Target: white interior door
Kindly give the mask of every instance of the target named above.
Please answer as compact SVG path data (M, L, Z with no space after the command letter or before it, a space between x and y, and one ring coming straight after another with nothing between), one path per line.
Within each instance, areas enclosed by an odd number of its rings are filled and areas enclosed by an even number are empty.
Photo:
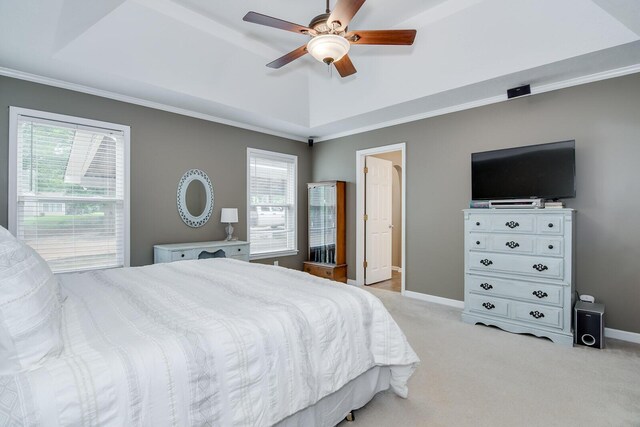
M365 178L365 213L367 217L365 224L365 259L367 263L365 275L365 284L371 284L390 279L392 274L391 266L392 258L392 161L366 156L366 162L367 172Z

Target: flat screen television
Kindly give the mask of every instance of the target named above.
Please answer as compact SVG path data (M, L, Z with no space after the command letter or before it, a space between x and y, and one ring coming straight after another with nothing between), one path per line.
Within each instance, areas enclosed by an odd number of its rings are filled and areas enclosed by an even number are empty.
M575 181L575 140L497 150L477 153L472 153L472 200L495 200L499 199L536 198L552 199L571 198L576 196Z

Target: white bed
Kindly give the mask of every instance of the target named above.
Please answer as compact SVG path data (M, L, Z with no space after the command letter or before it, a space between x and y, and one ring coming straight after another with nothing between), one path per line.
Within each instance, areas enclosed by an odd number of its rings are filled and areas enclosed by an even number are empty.
M0 415L8 424L57 426L68 425L160 426L167 425L229 425L250 426L335 425L352 409L360 408L376 393L390 386L399 396L407 397L407 381L419 361L399 328L378 299L366 291L283 268L225 259L210 259L58 276L62 294L67 297L63 305L62 332L64 346L62 353L25 372L0 378Z

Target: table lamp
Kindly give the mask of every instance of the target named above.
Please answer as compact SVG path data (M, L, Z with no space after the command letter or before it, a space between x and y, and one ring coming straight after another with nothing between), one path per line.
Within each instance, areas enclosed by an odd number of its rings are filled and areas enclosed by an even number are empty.
M221 213L221 223L227 223L225 230L227 234L226 239L228 241L233 240L233 233L234 229L231 223L238 223L238 212L237 208L222 208Z

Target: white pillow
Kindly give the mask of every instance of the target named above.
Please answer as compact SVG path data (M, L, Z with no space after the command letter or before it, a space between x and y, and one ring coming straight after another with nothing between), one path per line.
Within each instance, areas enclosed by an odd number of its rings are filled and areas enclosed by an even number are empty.
M0 226L0 241L2 241L8 239L13 239L13 235L6 229L4 227Z
M48 265L32 248L12 237L8 237L0 231L0 375L9 375L28 369L49 356L57 355L62 349L62 342L60 330L62 313L59 298L59 285Z

